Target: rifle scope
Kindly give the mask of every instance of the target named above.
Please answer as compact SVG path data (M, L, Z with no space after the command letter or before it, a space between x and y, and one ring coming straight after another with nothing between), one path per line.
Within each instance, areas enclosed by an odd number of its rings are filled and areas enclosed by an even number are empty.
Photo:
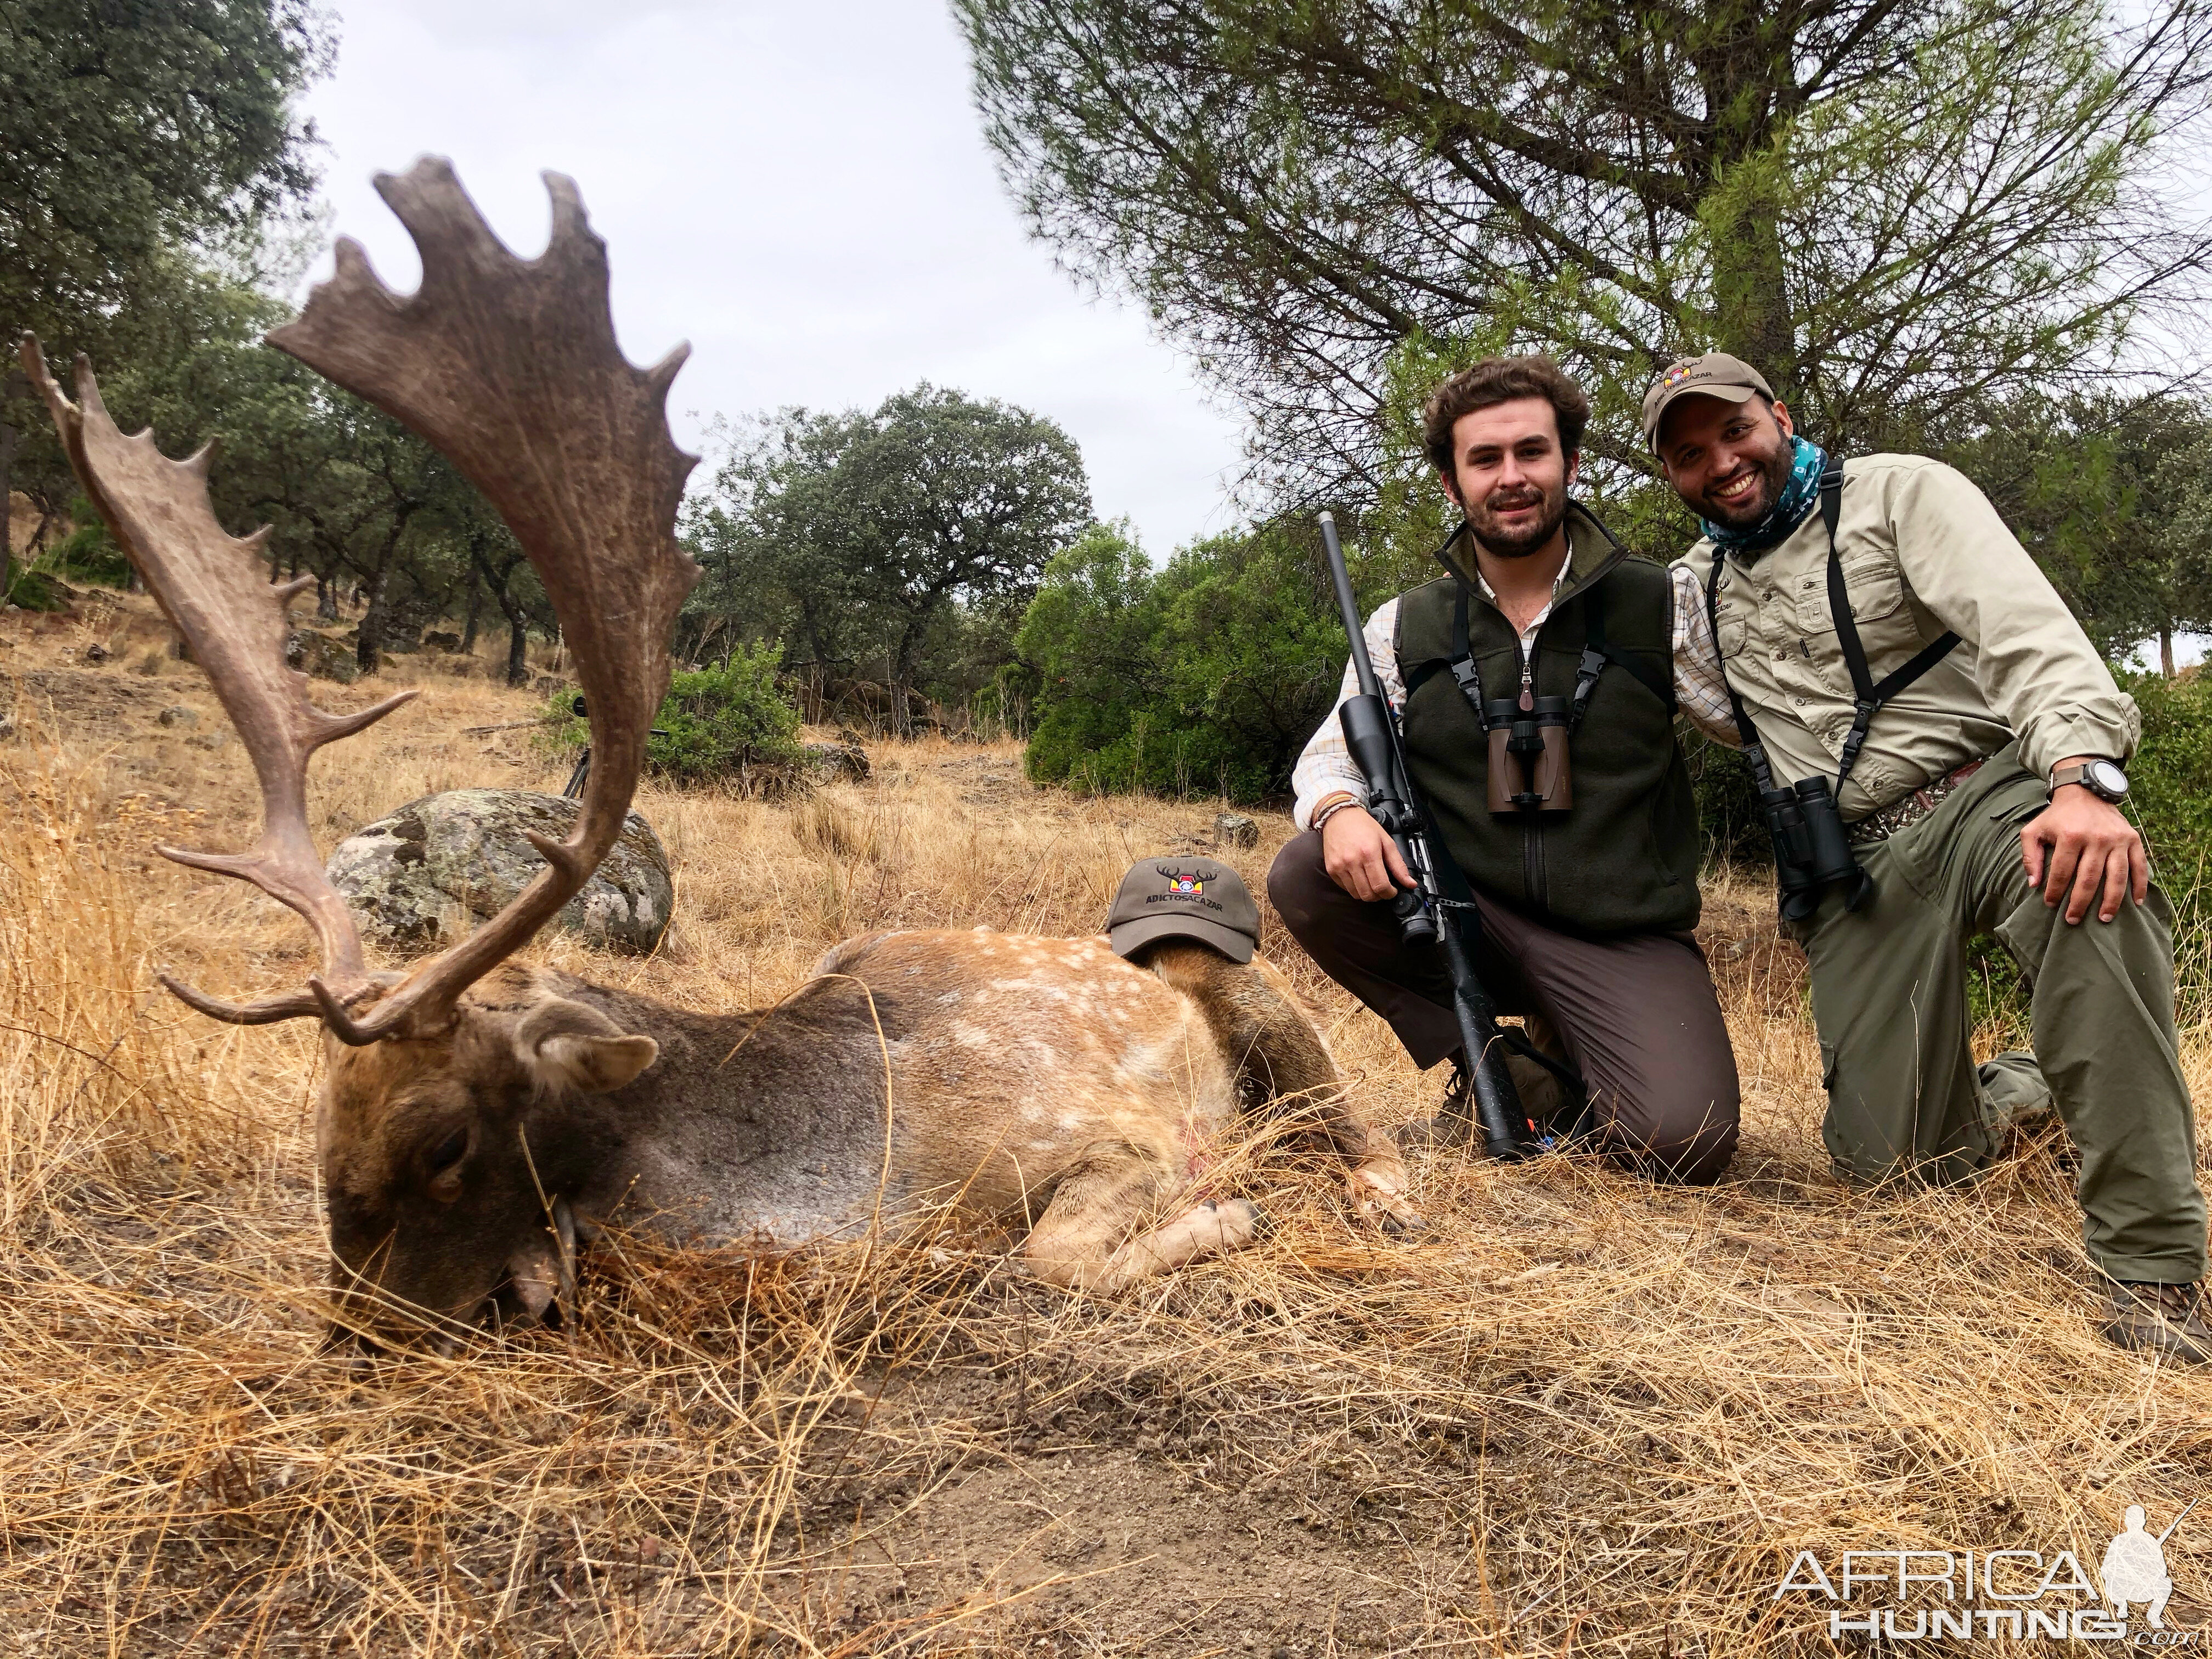
M1397 891L1391 904L1403 941L1410 945L1435 940L1437 930L1418 885L1423 869L1423 854L1417 840L1422 827L1413 806L1397 750L1395 724L1364 642L1364 629L1332 514L1325 510L1318 515L1334 586L1346 630L1358 694L1344 701L1338 714L1352 758L1369 784L1369 811L1392 840L1417 886Z

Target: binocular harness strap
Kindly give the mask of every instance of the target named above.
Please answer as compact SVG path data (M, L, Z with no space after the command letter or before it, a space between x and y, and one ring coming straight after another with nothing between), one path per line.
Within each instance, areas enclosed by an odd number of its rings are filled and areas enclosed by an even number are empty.
M1827 592L1838 640L1853 681L1856 704L1854 722L1843 746L1836 787L1838 800L1866 739L1872 719L1880 708L1935 667L1961 642L1958 634L1948 630L1879 683L1874 682L1850 603L1837 545L1843 475L1839 464L1824 471L1820 483L1820 507L1829 544L1826 578Z
M1452 626L1452 656L1447 665L1464 698L1486 732L1502 723L1486 716L1479 672L1473 659L1469 626L1470 588L1462 580L1456 584ZM1586 641L1577 667L1576 682L1570 698L1569 732L1577 731L1603 671L1612 659L1607 653L1601 607L1592 594L1585 597Z
M1483 730L1489 728L1483 705L1482 690L1478 668L1472 657L1469 623L1470 591L1468 583L1463 579L1456 582L1452 627L1452 655L1446 666Z
M1844 474L1840 465L1832 465L1819 481L1820 509L1828 541L1826 588L1838 641L1854 684L1855 719L1842 749L1835 788L1838 799L1855 766L1875 714L1943 659L1961 642L1956 632L1946 631L1893 672L1875 682L1850 606L1837 544ZM1723 676L1741 745L1762 792L1775 788L1769 763L1746 708L1722 665ZM1725 554L1717 545L1705 586L1708 621L1718 653L1717 585Z
M1705 600L1709 627L1714 641L1716 659L1720 664L1723 683L1730 703L1733 723L1736 728L1741 751L1751 766L1759 791L1770 794L1776 787L1768 759L1747 708L1726 672L1725 663L1719 656L1717 616L1717 586L1725 557L1723 550L1716 544L1705 585Z
M1586 639L1577 666L1576 684L1571 694L1570 734L1578 731L1601 676L1608 661L1603 618L1603 607L1592 593L1584 598Z

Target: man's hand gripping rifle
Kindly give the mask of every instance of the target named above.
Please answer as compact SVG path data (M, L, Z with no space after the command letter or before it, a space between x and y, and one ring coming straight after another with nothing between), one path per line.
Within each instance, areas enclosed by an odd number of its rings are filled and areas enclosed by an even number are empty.
M1506 1042L1498 1027L1493 1003L1475 973L1468 938L1446 911L1460 908L1473 920L1473 908L1444 897L1439 889L1424 825L1401 754L1397 721L1379 687L1332 514L1323 511L1319 520L1334 588L1347 634L1359 694L1345 701L1339 714L1348 748L1369 788L1368 811L1392 840L1416 884L1397 894L1392 904L1405 943L1411 945L1441 939L1454 991L1455 1011L1472 1075L1470 1095L1489 1156L1504 1160L1521 1160L1540 1151L1505 1062ZM1462 1139L1472 1127L1463 1117L1453 1127Z

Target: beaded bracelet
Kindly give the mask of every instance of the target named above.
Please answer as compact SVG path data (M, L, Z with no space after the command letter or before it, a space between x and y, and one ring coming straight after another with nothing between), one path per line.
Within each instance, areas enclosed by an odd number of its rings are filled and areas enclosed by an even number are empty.
M1326 799L1315 811L1310 819L1310 828L1318 833L1330 817L1346 809L1361 805L1357 798L1348 793L1343 793Z

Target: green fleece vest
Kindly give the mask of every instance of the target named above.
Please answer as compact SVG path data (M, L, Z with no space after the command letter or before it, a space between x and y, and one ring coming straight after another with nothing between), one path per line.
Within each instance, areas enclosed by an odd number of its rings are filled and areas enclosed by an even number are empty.
M1594 605L1603 606L1602 635L1609 658L1571 744L1572 806L1563 812L1492 814L1487 805L1488 742L1480 720L1444 664L1452 655L1455 578L1437 580L1401 597L1395 637L1399 665L1412 692L1404 708L1403 745L1409 777L1426 803L1435 831L1468 878L1487 896L1548 923L1584 935L1692 929L1699 917L1698 825L1690 779L1673 729L1673 708L1651 687L1672 685L1671 597L1668 572L1646 562L1619 556L1598 574L1564 592L1534 641L1534 695L1565 697L1572 692ZM1522 672L1518 640L1503 614L1475 588L1469 595L1469 644L1486 700L1517 696Z

